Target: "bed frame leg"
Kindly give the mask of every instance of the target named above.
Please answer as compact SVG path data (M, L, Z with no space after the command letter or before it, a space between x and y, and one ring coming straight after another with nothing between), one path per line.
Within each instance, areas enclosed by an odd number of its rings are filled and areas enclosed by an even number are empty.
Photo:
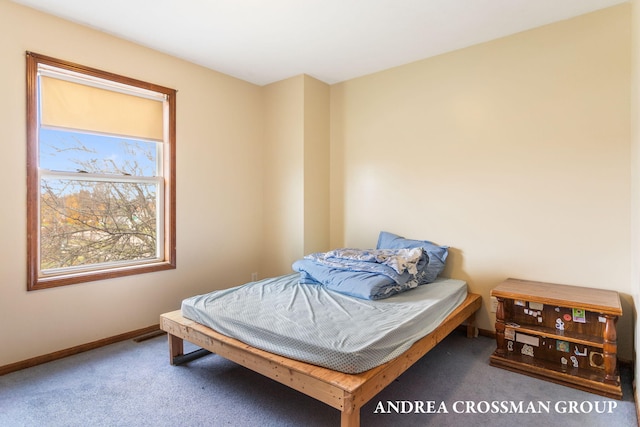
M341 412L341 427L360 427L360 407L355 404L355 399L353 395L346 393L343 397L343 406Z
M475 338L478 336L479 332L478 328L475 325L475 312L468 317L467 322L467 338Z
M360 411L361 410L357 409L350 412L343 410L341 413L341 427L360 427Z
M168 333L168 338L170 357L170 361L171 365L180 365L191 361L196 359L207 355L212 353L210 351L203 348L198 349L184 355L184 341L183 339Z
M170 357L170 361L171 365L177 365L180 357L184 355L184 344L183 339L168 333L168 340Z

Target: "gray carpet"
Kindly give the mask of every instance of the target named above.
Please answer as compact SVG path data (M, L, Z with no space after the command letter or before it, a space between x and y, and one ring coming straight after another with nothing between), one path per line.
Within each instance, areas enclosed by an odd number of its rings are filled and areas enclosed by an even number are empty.
M162 336L141 342L127 341L0 377L0 426L305 426L340 426L339 411L214 355L210 355L177 367L169 365L166 337ZM494 340L484 337L469 340L457 330L360 410L362 427L391 426L561 426L565 427L620 426L638 426L632 393L630 368L623 368L624 400L617 401L489 366L488 359L495 346ZM448 413L376 413L376 409L390 401L434 401L434 409L447 409ZM491 413L489 405L493 402L523 403L523 413ZM579 412L591 409L591 413L562 413L563 409L569 411L574 401ZM610 413L598 414L596 410L608 409L612 405ZM548 414L538 402L548 403ZM411 408L405 403L405 411Z

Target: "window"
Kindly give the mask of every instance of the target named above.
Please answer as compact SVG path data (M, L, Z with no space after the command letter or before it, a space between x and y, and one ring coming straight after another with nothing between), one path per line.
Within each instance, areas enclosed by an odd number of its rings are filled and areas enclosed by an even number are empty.
M33 53L27 51L27 162L28 290L33 290L175 268L175 90Z

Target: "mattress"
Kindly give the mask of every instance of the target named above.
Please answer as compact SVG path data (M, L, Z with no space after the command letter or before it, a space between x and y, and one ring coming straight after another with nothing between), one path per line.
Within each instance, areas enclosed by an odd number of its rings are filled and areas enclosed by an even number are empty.
M265 351L346 373L358 373L371 369L400 355L419 339L433 331L467 296L467 284L462 280L439 278L434 282L382 300L364 300L330 290L321 285L299 284L300 275L295 273L196 296L183 300L181 308L183 317L207 326L223 334Z

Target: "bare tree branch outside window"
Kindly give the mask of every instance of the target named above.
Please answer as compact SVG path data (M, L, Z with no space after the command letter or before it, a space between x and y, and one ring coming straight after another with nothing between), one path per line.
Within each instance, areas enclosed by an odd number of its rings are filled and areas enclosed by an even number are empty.
M42 179L41 186L41 266L42 270L122 261L152 259L156 256L157 188L155 184L64 179ZM53 170L117 176L155 176L156 143L60 131L43 130L42 136L41 164Z

